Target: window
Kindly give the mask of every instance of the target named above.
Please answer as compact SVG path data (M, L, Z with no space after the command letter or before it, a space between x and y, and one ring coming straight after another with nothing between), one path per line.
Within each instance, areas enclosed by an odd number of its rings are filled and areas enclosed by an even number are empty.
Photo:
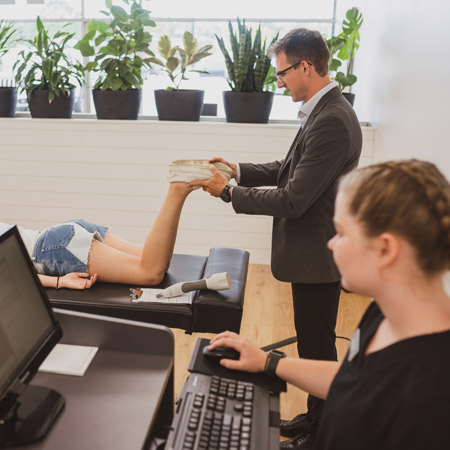
M224 117L222 102L222 91L229 90L224 60L216 41L215 34L223 36L226 43L228 39L228 20L243 19L250 25L261 23L263 34L269 42L278 30L281 36L291 29L301 26L318 30L329 36L333 34L336 14L336 0L284 0L282 8L275 8L272 0L260 0L256 2L244 2L240 0L229 0L225 2L210 0L143 0L144 6L151 11L151 16L157 26L151 30L153 37L151 48L156 54L159 37L164 34L168 34L173 43L179 42L185 30L192 31L200 45L214 44L213 55L199 62L194 68L208 71L210 75L190 74L188 81L183 82L181 89L205 89L205 102L218 104L218 117ZM10 0L0 0L0 17L17 22L21 39L32 39L35 34L35 19L38 14L48 28L55 29L69 22L78 39L82 36L91 18L104 19L100 11L105 8L104 0L42 0L37 4L29 4L27 0L15 0L13 5ZM141 114L148 116L156 116L153 93L154 89L164 88L169 84L167 79L156 66L145 73L145 81ZM275 98L271 118L285 120L296 118L298 108L281 90ZM0 69L0 84L12 83L12 68L18 52L25 47L20 43L17 48L7 54ZM75 112L94 112L89 88L93 80L88 80L86 92L79 88ZM22 96L18 110L27 110L26 99ZM74 49L73 56L81 60L81 55ZM120 0L113 0L114 4L121 4Z

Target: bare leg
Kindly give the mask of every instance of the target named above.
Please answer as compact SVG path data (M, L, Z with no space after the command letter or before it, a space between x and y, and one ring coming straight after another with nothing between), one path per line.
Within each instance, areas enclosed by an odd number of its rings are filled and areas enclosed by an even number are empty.
M142 257L143 248L122 239L115 235L110 232L105 235L104 244L115 249L131 255Z
M108 246L97 241L93 242L88 272L92 275L96 273L100 281L146 284L151 285L160 283L168 267L173 253L182 207L187 196L192 190L183 183L171 183L167 195L158 215L146 239L142 253L142 258L138 255L132 255Z

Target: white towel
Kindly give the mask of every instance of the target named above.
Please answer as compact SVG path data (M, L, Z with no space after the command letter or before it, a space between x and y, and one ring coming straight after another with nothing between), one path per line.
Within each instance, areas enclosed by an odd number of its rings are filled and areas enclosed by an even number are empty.
M211 163L205 159L200 160L182 160L172 161L169 166L169 172L166 178L171 182L188 182L202 180L206 180L214 176L208 167L213 166L230 181L232 174L232 169L228 166L220 162Z

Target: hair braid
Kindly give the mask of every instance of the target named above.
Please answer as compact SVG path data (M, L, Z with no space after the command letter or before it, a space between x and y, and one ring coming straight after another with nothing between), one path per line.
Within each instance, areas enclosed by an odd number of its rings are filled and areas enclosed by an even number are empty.
M364 227L368 236L375 236L387 231L396 233L408 241L416 251L417 262L426 273L437 273L450 268L450 184L433 163L416 160L386 162L362 168L345 176L340 183L340 189L349 190L351 195L350 212L355 215Z
M414 159L407 161L391 162L385 163L388 168L399 170L408 176L412 178L415 182L421 186L430 203L430 208L432 208L436 214L441 226L445 244L450 252L450 196L448 183L433 164L420 161ZM434 173L432 174L429 169L432 169Z

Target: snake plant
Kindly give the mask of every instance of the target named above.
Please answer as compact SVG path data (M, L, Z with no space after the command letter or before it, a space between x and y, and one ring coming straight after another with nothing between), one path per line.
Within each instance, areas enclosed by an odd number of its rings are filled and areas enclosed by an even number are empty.
M48 98L50 103L57 97L68 95L70 89L75 87L75 82L81 87L83 80L82 65L77 61L73 61L67 56L65 48L66 44L74 37L74 33L70 33L63 30L56 32L52 37L44 26L38 15L36 22L37 34L33 40L26 40L31 48L21 51L16 62L13 67L15 74L15 80L21 91L26 91L28 100L34 90L49 90ZM71 24L66 24L63 28L69 25Z
M262 92L266 85L266 78L272 63L267 53L267 48L266 39L262 40L261 25L259 25L255 34L251 27L247 27L245 23L245 19L241 22L238 17L237 22L237 31L235 32L230 20L228 23L231 52L227 51L223 38L216 35L219 46L224 56L229 78L228 83L232 91L239 92ZM272 41L270 45L278 39L278 33Z

